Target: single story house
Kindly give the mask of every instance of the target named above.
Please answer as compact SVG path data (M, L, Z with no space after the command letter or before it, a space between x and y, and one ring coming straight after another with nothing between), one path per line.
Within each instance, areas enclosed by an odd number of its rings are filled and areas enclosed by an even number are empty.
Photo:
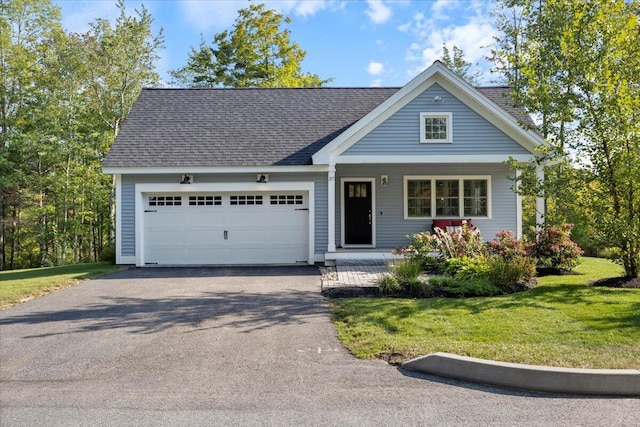
M407 244L407 234L431 229L434 219L471 220L488 240L504 228L522 235L521 199L513 190L512 172L505 162L510 158L531 163L537 146L546 143L531 127L531 117L511 105L507 87L473 87L437 61L402 88L144 89L102 165L104 173L116 175L116 258L118 264L153 265L190 265L328 263L351 258L390 258L393 248Z

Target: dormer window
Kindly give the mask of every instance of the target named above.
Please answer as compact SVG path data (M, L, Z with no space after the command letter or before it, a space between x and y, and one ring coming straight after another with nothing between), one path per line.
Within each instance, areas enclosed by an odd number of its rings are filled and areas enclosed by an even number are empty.
M428 113L424 112L420 114L420 143L452 143L452 113Z

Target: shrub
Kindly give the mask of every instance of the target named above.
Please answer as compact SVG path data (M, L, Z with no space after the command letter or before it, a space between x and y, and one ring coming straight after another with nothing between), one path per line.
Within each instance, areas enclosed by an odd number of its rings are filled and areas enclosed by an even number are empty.
M390 265L391 270L391 274L382 276L377 283L380 293L384 295L403 295L416 297L427 296L427 291L426 284L418 278L422 272L422 265L419 260L410 258L405 258L396 261Z
M416 259L410 258L406 258L399 260L395 261L391 266L391 270L394 277L400 284L417 279L422 272L422 265L420 261Z
M511 259L520 256L528 256L531 252L532 246L523 240L515 237L512 231L507 230L503 230L496 234L496 239L495 239L487 243L487 250L488 254L498 256L504 259Z
M579 264L579 257L583 252L576 243L570 239L571 230L573 226L570 224L564 224L558 227L554 227L549 225L544 225L542 229L538 232L535 246L532 253L538 260L538 268L553 268L565 270L571 270Z
M393 276L389 274L385 274L377 280L376 284L378 288L378 290L381 295L388 296L396 295L400 293L402 289L396 280Z
M457 280L451 277L445 277L434 277L429 280L429 284L434 291L439 291L455 297L482 296L490 296L502 294L502 292L498 287L489 280L485 278L473 278L465 280Z
M415 297L421 297L428 296L428 289L426 283L417 278L413 279L407 280L399 284L400 285L404 294L408 296Z
M459 280L465 280L475 278L481 278L486 277L489 267L485 259L486 258L476 258L463 257L459 258L449 258L444 261L444 268L443 270L444 274L454 277Z
M483 256L485 252L484 243L477 228L473 227L469 227L463 223L461 230L448 233L440 228L436 227L433 236L439 251L447 258L472 257Z
M115 264L116 262L116 249L114 244L110 244L112 245L105 246L99 255L99 260L103 262L107 262L111 264Z
M510 293L514 292L518 288L517 284L536 276L536 259L524 256L516 256L511 259L507 259L497 256L492 256L487 261L488 267L487 278L500 289L505 292Z

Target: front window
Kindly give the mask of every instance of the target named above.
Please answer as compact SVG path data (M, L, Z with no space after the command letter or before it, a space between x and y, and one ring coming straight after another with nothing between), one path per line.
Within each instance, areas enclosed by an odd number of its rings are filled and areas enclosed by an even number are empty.
M487 216L488 197L487 194L487 180L464 180L464 216Z
M431 217L431 180L409 180L407 183L407 192L408 216L413 217Z
M459 180L436 180L436 216L441 217L456 217L460 215L459 206Z
M490 176L441 177L419 176L404 176L404 203L405 219L434 218L453 218L490 217Z

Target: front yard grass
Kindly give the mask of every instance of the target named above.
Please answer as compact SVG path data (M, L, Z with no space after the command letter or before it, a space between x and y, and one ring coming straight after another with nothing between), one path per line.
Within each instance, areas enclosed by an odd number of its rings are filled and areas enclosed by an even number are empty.
M15 305L59 289L71 286L81 281L112 272L116 271L121 267L105 263L85 263L81 264L42 268L5 271L0 271L0 309Z
M622 269L609 261L595 258L582 258L582 264L576 269L577 275L549 276L538 278L539 286L527 292L496 297L457 299L348 298L330 300L329 304L340 340L358 358L382 357L393 354L403 360L436 352L442 352L501 361L552 366L594 368L625 368L640 369L640 289L618 289L588 286L590 282L603 278L621 276Z

